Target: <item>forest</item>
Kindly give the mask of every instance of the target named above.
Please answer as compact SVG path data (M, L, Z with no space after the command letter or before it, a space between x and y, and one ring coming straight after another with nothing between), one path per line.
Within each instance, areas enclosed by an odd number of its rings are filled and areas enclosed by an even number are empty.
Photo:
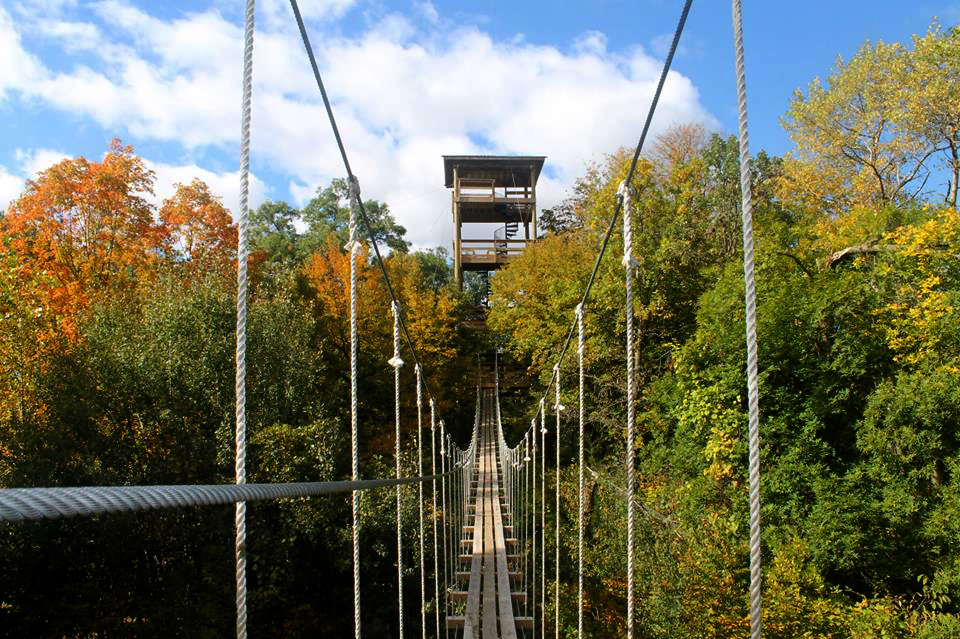
M960 637L960 176L960 29L934 26L908 43L869 43L794 95L782 119L795 147L781 158L759 151L751 158L759 346L764 635L773 638ZM38 174L0 218L0 487L232 483L237 229L230 212L201 180L179 185L171 197L154 206L155 177L132 147L114 139L101 160L65 159ZM634 290L638 492L636 633L641 637L721 639L748 635L746 369L738 140L692 124L676 123L646 149L633 180ZM0 637L223 637L234 631L233 508L212 507L0 525ZM269 200L251 212L247 398L250 482L318 481L349 478L348 188L334 179L302 207ZM574 183L569 199L542 214L541 239L491 279L485 332L463 325L475 313L478 281L458 292L446 248L414 251L386 202L368 200L366 210L438 405L453 435L465 446L473 427L477 358L500 347L507 363L532 379L530 390L503 395L502 412L508 436L521 434L537 411L630 162L630 151L613 149ZM624 636L626 604L624 465L625 347L622 239L617 232L600 267L586 318L587 452L586 635L597 638ZM350 503L347 495L251 504L248 510L250 634L257 637L349 636L352 632ZM394 475L393 407L384 393L393 384L390 297L366 243L359 278L361 470L364 478ZM546 468L548 486L560 474L560 609L547 599L547 618L560 617L560 636L576 636L577 479L575 357L562 366L561 465ZM366 492L362 502L364 632L372 637L397 634L394 492ZM419 565L417 491L404 492L405 608L409 636L420 636ZM415 388L412 367L404 367L401 397L403 469L418 475ZM554 507L548 498L545 537L554 538Z

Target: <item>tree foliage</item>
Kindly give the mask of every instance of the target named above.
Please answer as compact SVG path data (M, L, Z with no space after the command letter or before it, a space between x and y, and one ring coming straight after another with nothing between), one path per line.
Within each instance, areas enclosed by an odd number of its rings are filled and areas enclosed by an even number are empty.
M0 483L3 487L130 484L213 484L233 481L236 230L229 212L202 181L183 184L157 209L148 202L154 178L131 148L115 142L102 162L68 159L41 173L0 222ZM5 526L0 532L0 636L225 636L233 627L232 515L227 507ZM349 352L348 301L349 255L343 248L346 210L336 182L302 212L282 202L262 205L253 216L254 273L249 302L247 373L248 470L251 482L331 481L349 477ZM353 605L349 589L317 589L311 584L349 582L349 502L332 498L252 505L248 516L251 634L282 637L350 634L353 619L339 613ZM451 283L450 267L442 250L407 253L407 243L385 205L367 203L375 227L392 250L385 260L428 380L452 380L430 387L453 433L462 436L473 424L473 391L467 371L480 344L459 326L467 305ZM360 380L361 465L365 476L393 476L393 407L381 390L391 384L392 325L388 292L365 247L357 264L360 272ZM394 574L393 492L364 500L364 565L374 574ZM413 357L403 348L403 472L416 475L416 414ZM397 615L395 604L367 607L363 624L372 632L387 633ZM364 578L366 601L394 601L394 582ZM405 537L415 531L415 490L404 492ZM406 618L419 620L413 597ZM409 591L419 582L411 572Z

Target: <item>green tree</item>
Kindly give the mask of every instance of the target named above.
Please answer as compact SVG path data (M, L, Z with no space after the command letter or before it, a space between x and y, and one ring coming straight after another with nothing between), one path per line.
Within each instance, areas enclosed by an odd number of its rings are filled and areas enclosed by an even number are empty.
M316 194L302 210L302 218L308 227L307 236L314 235L322 237L331 232L336 234L343 244L347 241L349 234L349 217L350 213L349 188L345 179L336 178L327 188L317 190ZM406 253L411 245L405 238L406 228L396 223L386 203L371 199L364 202L367 217L373 237L379 245L384 246L395 252ZM362 220L358 220L358 232L361 238L367 239L367 232Z
M944 198L948 206L956 210L958 199L958 184L960 180L960 25L945 31L941 30L938 24L934 23L926 35L913 37L913 50L909 53L908 84L903 87L907 100L907 111L904 115L917 133L927 139L930 145L943 153L950 176Z

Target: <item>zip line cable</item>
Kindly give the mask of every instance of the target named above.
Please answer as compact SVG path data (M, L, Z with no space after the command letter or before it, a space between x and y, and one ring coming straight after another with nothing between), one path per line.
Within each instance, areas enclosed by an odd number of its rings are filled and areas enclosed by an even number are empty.
M691 5L693 0L685 0L681 15L652 100L648 112L642 132L635 149L633 158L625 180L628 185L634 176L639 157L643 147L667 76L680 40ZM590 276L580 300L580 305L586 305L601 263L622 208L622 201L618 198ZM556 364L561 364L568 350L577 329L577 323L575 319L569 329ZM558 369L555 365L554 370L554 378L558 373ZM543 397L549 392L549 381Z
M392 302L399 305L399 300L386 268L379 246L375 238L364 203L360 197L359 183L351 168L347 154L313 51L299 8L297 0L290 0L290 2L313 73L315 80L320 91L325 108L342 160L349 182L356 185L356 192L351 194L359 213L359 217L363 224L370 244L373 249L375 258ZM400 326L406 344L417 366L423 370L423 366L409 333L408 329L401 313ZM429 381L424 377L424 385L428 399L433 399L434 395L431 391Z

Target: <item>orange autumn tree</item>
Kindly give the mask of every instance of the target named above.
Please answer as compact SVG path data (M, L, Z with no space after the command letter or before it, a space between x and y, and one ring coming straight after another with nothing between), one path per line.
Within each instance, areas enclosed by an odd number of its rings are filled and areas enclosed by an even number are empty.
M336 235L331 233L326 237L326 246L312 255L304 268L304 273L317 303L314 309L323 320L335 347L343 353L348 353L350 341L350 254L340 247ZM388 294L380 274L369 260L369 251L364 244L357 259L357 289L358 331L363 337L365 348L380 352L391 350L388 331L392 331L392 323L388 329L390 303Z
M153 174L133 152L132 147L123 145L116 138L101 162L92 162L82 157L64 160L45 170L34 180L28 181L26 190L10 207L0 222L0 235L7 241L5 246L17 256L22 277L47 276L49 283L44 288L46 305L54 312L67 318L88 305L92 299L117 293L134 285L137 279L151 270L158 257L163 232L153 221L153 209L145 198L153 192ZM68 330L71 323L68 318L63 327Z
M191 269L212 270L225 273L233 271L237 245L237 231L230 214L219 198L211 193L209 187L201 180L195 179L189 184L176 184L176 192L161 205L159 215L163 228L166 250L173 259L185 262Z

